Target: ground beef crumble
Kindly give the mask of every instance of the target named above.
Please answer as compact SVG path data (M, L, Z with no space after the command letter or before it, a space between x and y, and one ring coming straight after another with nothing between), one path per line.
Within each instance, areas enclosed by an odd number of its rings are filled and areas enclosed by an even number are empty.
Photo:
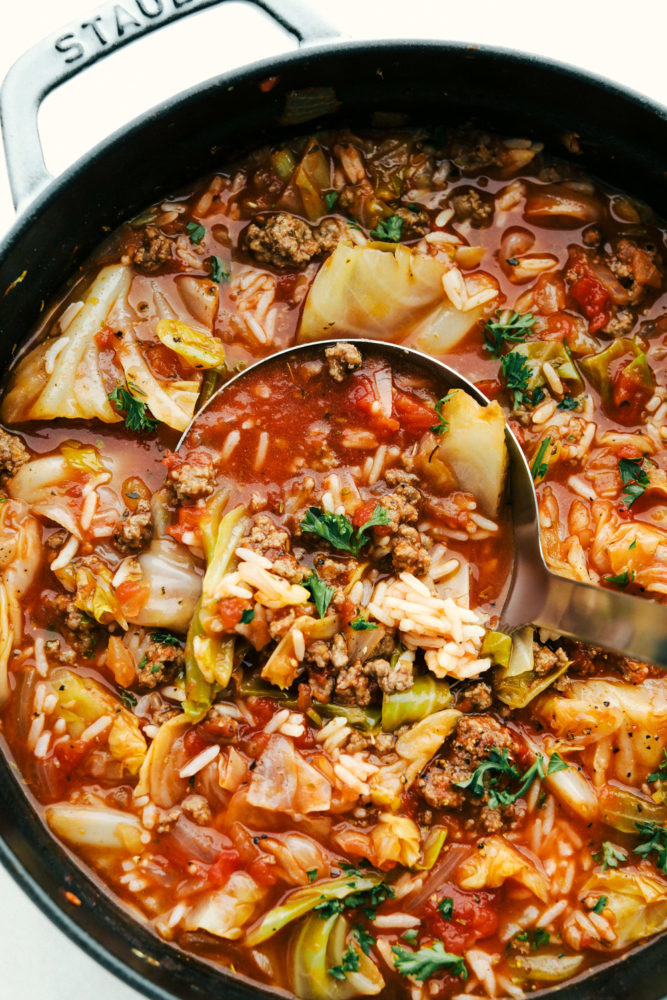
M13 477L20 468L30 460L30 454L19 437L0 429L0 486Z
M121 261L126 264L133 264L138 270L148 273L156 272L165 264L172 259L172 248L174 244L174 239L167 236L154 225L146 225L145 227L132 233Z
M292 583L300 583L309 572L300 565L290 550L290 536L286 530L278 527L267 514L258 514L253 520L247 533L241 540L240 547L249 549L265 557L272 563L271 572L286 579Z
M420 492L408 482L398 482L395 492L384 495L381 499L381 504L388 514L391 521L387 527L388 536L383 534L380 540L383 545L387 544L390 548L393 567L396 573L406 571L422 577L430 567L430 557L422 542L420 533L414 526L419 518L419 510L422 498Z
M212 494L215 484L215 466L211 461L203 462L184 462L169 469L167 477L167 481L174 493L178 502L182 504L192 503L200 499L204 499Z
M42 595L42 606L44 610L46 623L55 630L59 631L67 643L79 654L87 658L94 655L101 630L97 623L77 607L71 597L66 594L57 594L47 590Z
M327 366L330 377L337 382L343 382L347 374L355 370L361 366L363 360L360 352L354 345L344 342L340 342L325 349L325 355L327 359Z
M125 509L114 531L113 539L118 551L124 554L131 552L137 552L143 549L151 539L153 534L153 521L151 505L148 500L142 498L137 501L135 511Z
M180 645L169 644L151 639L137 668L136 685L143 690L151 690L158 686L171 680L174 676L185 664L184 651Z
M259 263L270 266L278 270L302 269L314 259L331 252L343 235L344 227L343 221L331 218L314 227L299 217L285 212L256 217L244 232L241 242L246 251Z
M519 748L510 730L489 715L464 716L459 719L453 732L447 739L438 758L429 765L418 780L418 790L429 805L437 809L458 811L463 809L474 812L474 817L465 822L472 826L479 825L488 833L498 832L505 825L514 825L519 822L525 812L525 802L518 800L510 805L492 809L488 805L488 791L480 798L472 796L468 790L457 787L457 783L469 780L479 765L488 759L491 750L507 750L510 762L516 758Z

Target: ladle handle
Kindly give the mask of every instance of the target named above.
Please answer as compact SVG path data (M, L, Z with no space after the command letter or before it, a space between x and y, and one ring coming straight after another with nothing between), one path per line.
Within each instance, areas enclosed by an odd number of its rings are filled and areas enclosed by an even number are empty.
M565 578L546 570L541 606L532 613L531 620L537 625L640 661L667 668L667 611L663 605L608 589Z

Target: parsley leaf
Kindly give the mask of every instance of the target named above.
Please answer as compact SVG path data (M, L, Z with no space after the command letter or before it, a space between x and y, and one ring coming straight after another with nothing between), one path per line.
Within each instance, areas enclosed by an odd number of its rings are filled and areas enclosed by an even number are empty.
M162 629L154 629L151 633L151 638L156 642L166 645L177 647L181 645L181 641L178 637L167 631Z
M490 751L488 759L479 765L468 780L453 783L455 787L467 789L473 797L481 798L488 792L488 806L493 809L509 805L522 797L536 778L541 779L545 777L543 758L540 754L525 774L520 775L516 767L509 759L507 748L500 751L494 748ZM519 779L519 788L513 792L498 788L498 781L503 778L510 780Z
M542 928L535 928L537 929L525 930L514 935L515 940L529 943L531 950L537 951L540 947L549 943L551 935Z
M376 915L376 908L388 899L394 898L394 890L383 881L367 890L360 890L354 891L341 899L325 899L314 907L314 911L323 919L327 919L333 915L341 913L345 909L360 909L363 914L373 921ZM351 867L350 874L356 874L357 870ZM339 866L345 870L343 865Z
M592 855L594 861L601 866L603 874L609 868L618 868L619 864L627 861L627 852L622 849L618 849L609 841L604 841L601 846L601 850Z
M667 783L667 750L663 750L663 761L658 766L657 770L649 774L647 778L647 782L666 781Z
M375 938L360 925L355 925L352 929L352 933L356 938L361 948L365 955L370 955L370 948L376 944Z
M500 358L500 369L506 385L513 394L513 408L517 409L524 403L529 402L529 393L528 384L533 372L524 355L517 353L511 352Z
M386 509L378 504L375 508L370 518L361 525L357 530L357 555L361 548L365 545L368 540L365 536L367 532L373 527L391 524L391 520Z
M209 257L207 262L210 268L211 276L212 280L217 283L229 280L230 276L230 273L224 262L219 256L214 255Z
M511 313L507 310L498 313L495 320L488 320L484 328L485 348L496 358L500 358L503 346L508 342L516 343L523 342L532 331L536 318L529 313L523 315L516 312Z
M592 912L599 915L606 908L608 901L608 896L601 895L593 908Z
M389 524L390 520L388 513L379 503L375 508L370 518L356 530L348 518L344 515L323 511L316 507L311 506L302 520L300 526L303 532L315 534L329 542L335 548L349 552L357 556L368 540L365 533L375 526Z
M198 245L204 237L206 233L205 227L199 223L192 221L186 224L185 228L193 245Z
M642 467L643 459L630 459L622 458L617 462L623 486L623 498L621 502L629 509L636 500L643 495L650 482L648 474Z
M402 939L409 943L413 943L417 940L418 936L418 930L413 927L405 931L402 935Z
M314 882L318 876L318 868L314 868L306 871L306 874L308 878L310 883Z
M330 586L318 576L317 572L313 570L310 575L302 584L310 591L320 619L324 617L335 592L335 588Z
M419 981L423 981L440 969L447 968L452 975L460 976L464 981L467 977L467 971L463 957L445 951L442 941L436 941L432 947L423 948L416 952L410 951L399 945L394 945L391 949L394 956L394 968L404 976L410 976Z
M449 897L445 897L437 904L437 911L442 915L445 920L451 920L453 913L453 898Z
M542 442L531 467L531 473L532 477L535 482L544 478L549 468L549 463L543 461L547 449L551 443L551 437L547 436Z
M250 624L254 620L255 614L254 609L250 608L245 608L242 613L240 620L241 624Z
M650 853L655 852L656 854L655 865L665 874L667 874L667 827L659 825L652 821L642 821L635 824L639 833L649 838L646 843L642 843L634 849L634 853L647 858Z
M337 203L339 196L338 192L333 190L325 192L323 196L327 208L330 212Z
M109 400L114 403L119 412L125 413L125 425L128 430L136 432L151 432L158 426L158 422L147 415L147 404L139 399L124 387L119 385L108 396ZM142 392L135 387L136 391Z
M356 972L359 968L359 955L350 945L343 955L340 963L328 969L328 974L338 980L345 981L348 972Z
M323 919L327 919L337 914L343 913L344 905L343 901L339 899L330 899L316 905L313 910Z
M566 394L559 402L557 405L557 409L561 411L574 410L578 408L579 402L578 400Z
M435 405L434 409L439 422L429 428L435 435L443 435L449 428L448 422L442 415L442 406L454 396L459 391L455 389L449 391L446 395L439 399Z
M547 775L551 775L568 768L567 764L557 752L554 752L550 757L546 772Z
M117 691L119 699L126 708L131 709L137 704L137 697L130 691L121 687L117 687Z
M614 576L603 577L604 581L615 585L623 589L634 580L635 572L626 570Z
M370 238L377 241L386 241L399 243L403 226L403 219L397 215L393 215L386 219L381 220L376 228L370 231Z
M350 623L351 628L356 631L377 630L378 626L376 623L369 621L367 617L360 612Z

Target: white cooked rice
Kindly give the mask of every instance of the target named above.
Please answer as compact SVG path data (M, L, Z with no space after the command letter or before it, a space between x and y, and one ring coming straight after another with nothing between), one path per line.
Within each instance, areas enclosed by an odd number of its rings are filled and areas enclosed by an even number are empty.
M179 772L179 777L184 778L188 778L196 774L214 760L220 754L220 747L217 743L207 747L188 762Z

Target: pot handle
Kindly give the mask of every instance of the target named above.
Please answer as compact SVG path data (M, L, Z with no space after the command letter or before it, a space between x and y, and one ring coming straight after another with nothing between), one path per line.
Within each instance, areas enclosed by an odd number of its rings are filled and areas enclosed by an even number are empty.
M180 18L226 1L224 0L126 0L124 3L108 2L97 8L85 19L73 22L39 42L16 61L7 73L0 92L0 115L7 168L13 201L18 212L53 179L45 166L38 126L38 112L41 102L50 92L82 70L134 40ZM304 44L339 35L301 0L249 0Z

